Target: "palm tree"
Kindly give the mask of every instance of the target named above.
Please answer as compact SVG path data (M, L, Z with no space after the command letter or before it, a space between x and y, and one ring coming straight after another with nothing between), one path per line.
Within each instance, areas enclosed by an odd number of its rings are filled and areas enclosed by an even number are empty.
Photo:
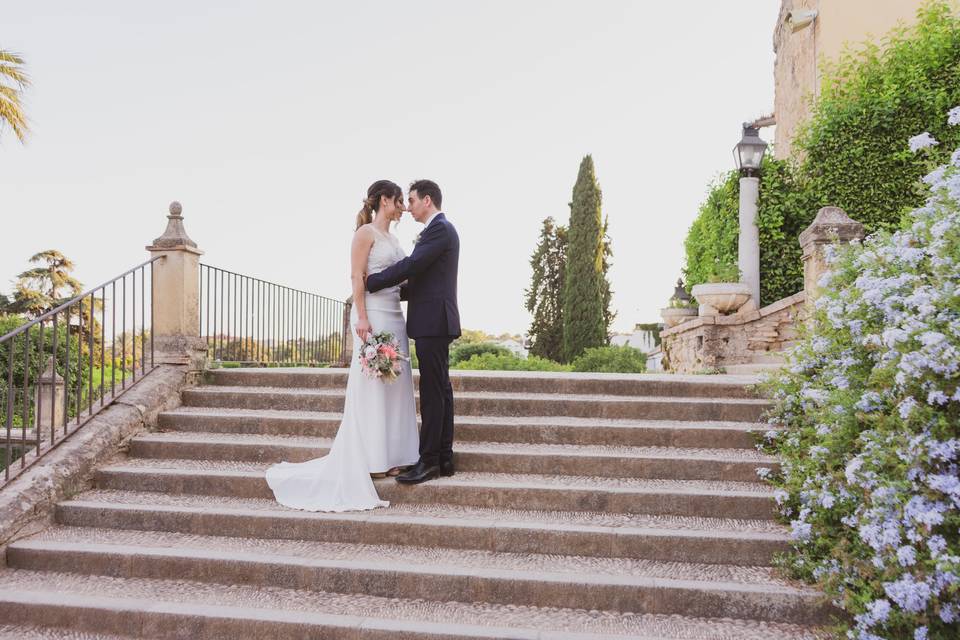
M22 103L22 92L30 83L29 78L23 70L24 60L14 53L0 49L0 132L4 124L9 125L20 142L24 142L28 129L27 120Z

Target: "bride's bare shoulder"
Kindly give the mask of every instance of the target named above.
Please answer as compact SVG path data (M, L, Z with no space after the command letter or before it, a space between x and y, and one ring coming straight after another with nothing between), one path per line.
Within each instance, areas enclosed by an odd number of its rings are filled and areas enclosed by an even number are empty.
M354 235L354 241L360 241L369 240L371 243L375 238L375 232L372 226L372 224L368 223L357 228Z

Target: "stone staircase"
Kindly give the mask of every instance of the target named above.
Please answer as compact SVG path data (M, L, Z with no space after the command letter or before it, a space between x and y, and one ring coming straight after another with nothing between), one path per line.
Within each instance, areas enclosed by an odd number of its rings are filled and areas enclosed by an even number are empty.
M755 468L777 464L754 450L751 432L766 406L744 387L750 379L731 376L620 376L455 372L457 475L408 488L385 478L377 488L392 507L368 512L333 514L303 512L276 506L262 477L265 467L278 460L306 460L325 453L337 429L346 379L343 370L277 369L226 369L209 372L206 385L184 391L181 408L160 415L159 430L134 439L125 458L97 471L93 489L58 505L55 526L7 547L7 568L0 571L0 638L304 638L449 639L486 638L796 639L814 637L814 625L827 621L830 611L818 593L778 578L770 565L773 554L788 547L784 529L773 521L772 491L756 479Z

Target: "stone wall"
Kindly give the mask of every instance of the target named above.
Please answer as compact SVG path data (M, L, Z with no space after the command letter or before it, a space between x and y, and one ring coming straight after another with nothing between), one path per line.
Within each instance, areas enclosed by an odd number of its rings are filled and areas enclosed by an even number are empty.
M801 292L760 309L727 316L701 316L661 332L665 369L677 373L713 372L730 366L752 364L763 361L765 357L781 352L796 339L798 322L805 310L806 293Z

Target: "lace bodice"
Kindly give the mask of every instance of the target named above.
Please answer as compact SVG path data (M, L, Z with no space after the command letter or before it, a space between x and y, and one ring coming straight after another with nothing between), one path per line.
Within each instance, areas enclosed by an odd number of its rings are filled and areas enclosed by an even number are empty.
M384 234L374 228L375 240L371 248L368 258L367 269L368 274L378 273L407 256L400 247L398 239L391 234Z

